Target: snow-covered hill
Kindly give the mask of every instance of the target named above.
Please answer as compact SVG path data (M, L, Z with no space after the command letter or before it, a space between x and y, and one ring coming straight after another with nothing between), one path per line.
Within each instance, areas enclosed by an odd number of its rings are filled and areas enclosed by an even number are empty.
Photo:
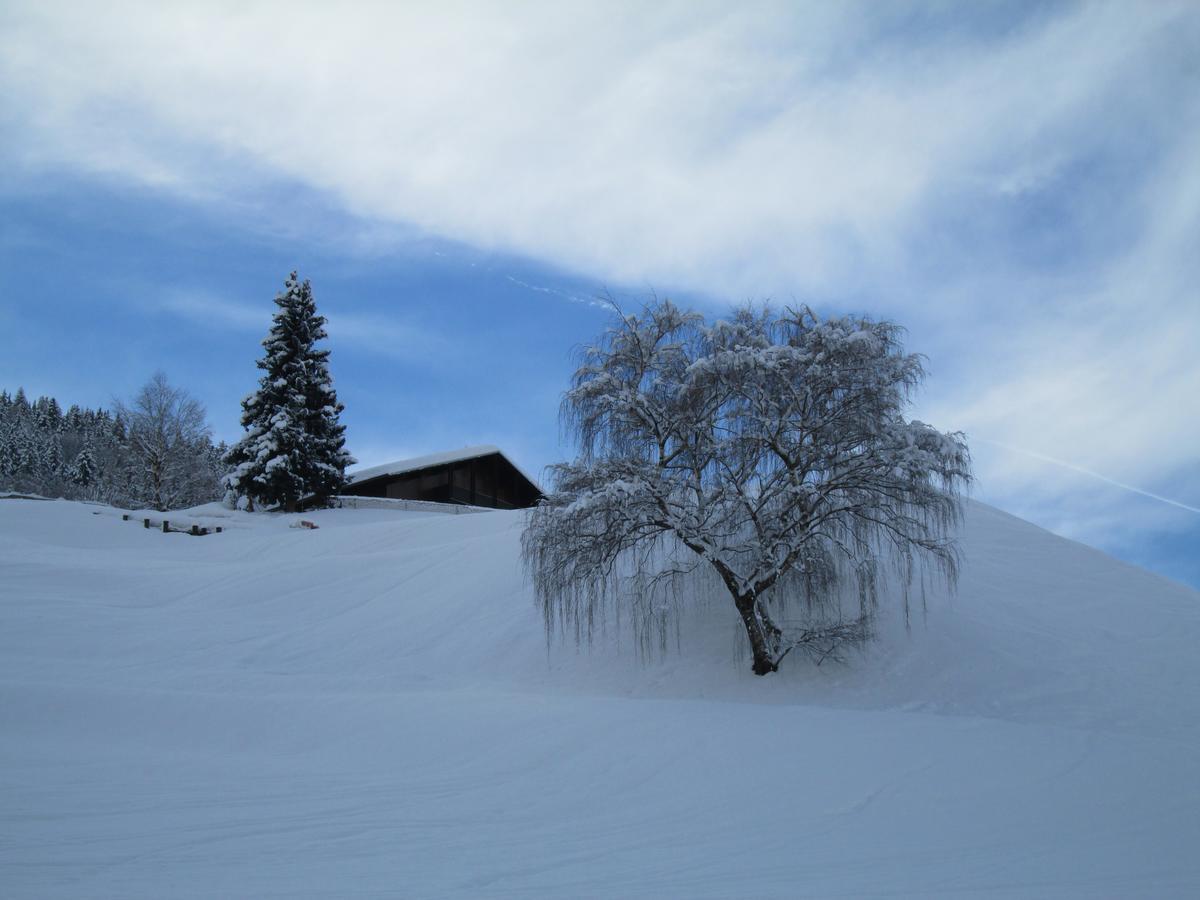
M648 662L615 640L588 652L546 643L518 562L521 514L443 515L355 509L308 514L319 530L288 528L297 518L201 510L197 520L225 525L226 533L200 538L145 530L110 509L74 503L0 500L0 895L7 897L295 897L1196 896L1200 880L1200 594L986 507L971 505L963 540L967 559L957 597L931 596L927 622L888 630L868 657L818 669L799 661L767 680L750 676L729 611L710 609L686 624L682 652Z

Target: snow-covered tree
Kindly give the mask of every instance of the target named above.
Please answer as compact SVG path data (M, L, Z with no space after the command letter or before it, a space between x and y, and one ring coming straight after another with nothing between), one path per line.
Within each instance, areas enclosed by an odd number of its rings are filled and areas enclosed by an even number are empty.
M34 433L31 427L17 432L16 453L18 474L25 476L27 480L35 479L40 457L38 447Z
M577 461L552 467L553 490L529 517L522 548L549 631L567 628L586 638L610 608L628 609L643 641L665 640L668 624L681 605L705 596L727 596L745 629L756 675L772 673L791 650L799 647L821 658L869 637L888 565L896 569L906 615L913 572L928 565L953 582L956 559L954 528L960 513L959 492L970 480L969 455L962 437L904 418L910 393L924 377L920 357L903 353L898 325L857 317L821 319L806 307L779 313L748 306L714 324L658 300L638 315L624 316L586 351L563 403L564 424L579 440Z
M20 465L20 456L14 431L7 433L0 433L0 479L6 482L16 474Z
M61 410L55 398L51 397L39 397L34 406L36 417L37 428L48 435L57 432L61 424L62 417Z
M48 436L44 439L44 443L41 449L41 463L46 478L51 481L55 480L61 477L65 462L60 438L57 432L57 424L51 424Z
M211 444L204 406L184 390L170 385L164 373L158 371L140 390L129 404L118 404L121 419L126 423L127 439L134 467L132 485L136 494L135 503L164 511L214 499L219 494L208 469L207 454Z
M89 445L84 445L75 458L69 469L69 475L71 482L86 493L96 482L98 471L95 455Z
M329 349L316 349L315 343L326 338L325 318L317 313L309 281L300 282L295 271L285 281L285 290L276 296L272 327L263 343L265 354L256 364L263 371L258 390L243 401L242 424L247 433L229 452L225 461L234 468L227 481L232 490L260 505L295 509L301 501L309 498L322 505L345 484L345 469L355 461L345 449L344 428L338 418L344 407L338 402L328 367Z

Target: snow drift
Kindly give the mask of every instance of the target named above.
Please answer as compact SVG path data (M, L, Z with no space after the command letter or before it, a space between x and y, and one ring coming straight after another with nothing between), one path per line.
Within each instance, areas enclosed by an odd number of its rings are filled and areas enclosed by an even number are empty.
M1200 594L978 504L970 505L963 537L965 560L958 596L930 595L927 620L886 630L867 656L820 669L798 659L764 680L748 673L732 609L706 609L684 623L681 652L646 661L618 634L589 651L546 640L517 556L522 513L452 516L383 510L336 510L307 514L319 530L288 528L297 519L200 508L185 520L225 526L224 534L198 538L143 529L112 509L76 503L2 500L0 521L0 894L13 897L406 896L812 896L851 895L1190 896L1200 890L1200 801Z

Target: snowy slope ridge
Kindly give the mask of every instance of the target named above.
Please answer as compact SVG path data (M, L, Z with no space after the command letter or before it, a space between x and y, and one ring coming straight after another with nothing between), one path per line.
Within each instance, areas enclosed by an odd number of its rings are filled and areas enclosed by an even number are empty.
M1200 866L1191 853L1200 837L1200 594L983 506L971 504L963 538L966 561L957 597L930 596L927 622L887 630L868 657L818 669L800 661L766 680L749 675L728 610L708 609L686 622L682 652L643 662L626 641L610 641L588 652L546 642L518 558L521 512L454 517L380 510L333 510L307 514L319 530L288 528L298 516L254 516L206 506L186 520L225 525L225 534L199 538L143 530L108 507L3 499L0 521L0 895L17 897L398 896L1190 896L1200 891Z

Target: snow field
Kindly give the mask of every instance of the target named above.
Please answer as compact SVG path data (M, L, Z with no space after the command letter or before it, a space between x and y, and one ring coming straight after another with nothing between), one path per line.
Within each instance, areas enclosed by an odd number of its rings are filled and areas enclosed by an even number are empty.
M870 656L840 667L789 664L778 677L757 680L735 656L736 633L727 610L707 609L686 622L682 653L640 662L626 640L579 653L571 645L548 648L519 565L520 514L444 515L340 509L285 518L200 508L193 520L229 529L203 539L145 530L108 508L73 503L0 500L0 894L9 897L293 897L1194 896L1200 889L1200 864L1192 856L1200 834L1200 595L985 507L971 505L964 539L966 562L957 598L931 597L927 624L887 629ZM301 517L318 522L316 532L287 527Z

